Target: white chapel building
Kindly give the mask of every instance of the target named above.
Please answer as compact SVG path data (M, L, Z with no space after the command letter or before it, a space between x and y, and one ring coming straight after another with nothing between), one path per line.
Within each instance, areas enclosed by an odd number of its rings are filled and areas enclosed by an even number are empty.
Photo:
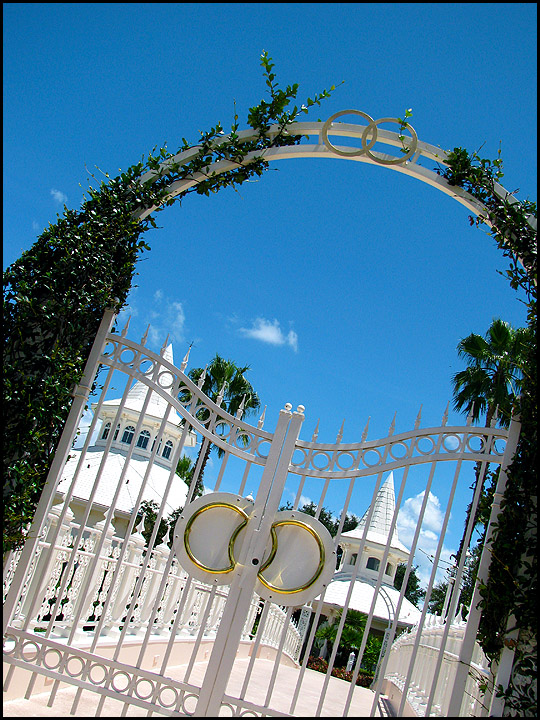
M118 423L113 427L121 399L103 401L98 415L101 425L93 445L89 446L77 476L70 508L75 516L75 522L81 522L96 482L97 488L93 498L91 514L86 525L93 526L103 520L112 503L127 457L130 446L134 446L115 507L114 525L117 535L123 535L141 488L157 438L157 434L169 405L166 399L153 391L137 438L135 432L149 387L137 380L129 391ZM172 460L184 429L182 418L172 406L148 477L142 500L152 500L161 505L166 487L173 471ZM81 459L82 449L72 449L57 490L58 499L62 500L70 487ZM166 500L165 516L185 504L188 488L180 476L175 476ZM196 434L190 430L187 434L184 447L191 448L196 445ZM163 358L173 363L172 344L164 350ZM113 436L109 453L105 456L106 444L112 432ZM91 405L95 412L97 403Z
M368 528L363 551L359 559L358 555L366 525L368 510L364 515L355 529L342 535L339 543L343 551L341 563L325 593L322 614L331 616L340 608L344 607L351 580L357 563L359 567L348 607L366 614L370 611L376 583L387 544L391 546L385 564L382 584L378 593L373 616L372 629L383 631L391 625L394 619L400 593L394 586L394 580L397 567L400 563L407 563L410 555L409 550L400 542L396 528L390 537L391 524L395 509L395 501L393 473L390 473L377 494L371 519ZM397 625L398 629L414 626L420 618L422 612L404 597L401 606Z

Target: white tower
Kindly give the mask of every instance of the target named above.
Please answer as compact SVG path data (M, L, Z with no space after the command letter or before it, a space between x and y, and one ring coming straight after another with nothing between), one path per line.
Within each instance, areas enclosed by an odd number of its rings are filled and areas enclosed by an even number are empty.
M408 561L410 552L398 539L397 529L390 535L391 524L395 509L395 499L393 473L390 474L376 496L373 511L369 525L357 577L377 578L386 547L389 543L390 549L386 562L383 578L383 583L393 585L397 565ZM364 534L368 513L367 510L355 529L342 535L340 542L343 552L340 570L351 570L356 561L362 538Z

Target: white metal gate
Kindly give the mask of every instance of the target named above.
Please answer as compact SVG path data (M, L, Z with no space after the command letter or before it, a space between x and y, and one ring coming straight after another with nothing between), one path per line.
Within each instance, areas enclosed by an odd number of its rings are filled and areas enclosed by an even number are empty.
M404 628L400 615L432 487L442 476L448 494L427 592L431 594L451 512L462 468L469 467L468 484L475 464L508 465L520 430L507 430L461 426L420 428L420 416L412 430L396 434L393 425L385 439L367 440L367 427L359 443L320 443L316 434L308 441L299 439L305 408L285 405L273 432L231 416L206 397L185 373L187 357L179 368L145 347L111 331L112 315L106 314L80 385L74 391L74 405L24 549L9 558L4 571L5 602L4 659L8 667L5 690L26 670L26 697L48 690L50 706L67 685L76 688L71 713L82 706L89 715L87 697L95 698L94 715L154 714L180 716L338 716L379 715L382 698L395 693L400 717L412 708L420 715L484 714L477 703L463 700L471 692L470 667L481 669L474 645L479 615L473 606L466 625L455 617L466 553L455 570L454 592L447 601L447 618L432 619L424 608L395 643L396 637ZM75 519L70 509L78 474L84 466L97 418L112 380L121 373L126 385L111 428L123 427L123 410L133 380L148 388L132 438L142 434L151 397L159 396L168 407L157 426L154 447L147 455L147 466L123 534L115 534L115 509L138 448L130 442L102 523L92 523L96 493L103 480L102 464L87 499L84 516ZM361 645L348 683L331 675L377 500L388 472L395 472L399 482L393 515L388 519L390 539L395 534L401 502L411 492L421 500L401 594L390 602L387 570L392 560L391 542L383 548L371 580L373 596ZM170 544L155 541L171 487L182 480L174 473L190 432L223 451L213 488L197 500L190 491ZM348 589L325 675L307 667L317 628L328 609L324 598L333 576L347 513L362 514L366 511L355 563L349 568ZM141 536L138 512L173 409L182 418L180 439L172 449L170 469L158 515L148 545ZM107 368L102 390L73 481L60 504L55 493L98 365ZM383 648L371 690L356 685L378 600L386 597L388 612ZM333 540L317 520L332 494L341 512ZM313 500L314 518L299 511L306 496ZM112 430L104 442L104 459L111 450ZM481 564L480 576L490 563L486 552ZM359 693L369 708L359 712ZM467 528L467 545L473 529Z

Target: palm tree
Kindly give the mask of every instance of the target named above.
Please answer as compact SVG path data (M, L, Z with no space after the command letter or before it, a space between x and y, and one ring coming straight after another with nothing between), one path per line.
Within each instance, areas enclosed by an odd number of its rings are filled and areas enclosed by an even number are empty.
M250 366L239 366L233 361L224 359L217 354L206 368L193 368L188 374L190 379L198 385L202 377L202 391L216 404L221 396L220 407L231 415L235 416L240 409L243 414L256 411L260 406L259 398L249 381L244 377ZM193 479L196 483L192 496L195 497L202 494L203 490L202 480L206 464L213 446L207 439L203 439L193 474ZM212 420L212 416L207 409L199 410L198 417L202 424L208 429ZM222 455L222 451L218 449L218 456Z
M501 426L508 427L511 419L513 406L519 396L523 380L527 353L532 341L532 336L529 328L514 329L510 324L500 319L494 319L484 337L474 333L461 340L457 347L458 355L466 361L468 367L453 376L454 395L454 409L467 414L472 413L472 419L477 422L485 413L485 427L490 427L497 413L497 420ZM471 510L472 501L467 510L465 529L456 558L458 565L462 554L464 541ZM485 471L481 476L481 462L476 464L476 477L473 487L475 493L479 482L483 490Z
M358 650L361 644L365 628L367 617L364 613L350 608L347 613L340 640L339 648L346 654L351 650ZM319 656L325 658L328 652L328 642L332 645L335 643L339 624L343 610L339 609L337 613L337 617L334 622L324 621L318 628L314 636L322 645Z
M495 318L484 337L473 333L461 341L457 347L458 355L467 362L468 367L454 375L454 408L467 414L472 410L472 418L476 421L485 413L486 417L485 426L489 427L497 409L500 426L508 427L511 417L513 403L519 395L522 384L525 359L532 340L530 328L514 329L510 324Z

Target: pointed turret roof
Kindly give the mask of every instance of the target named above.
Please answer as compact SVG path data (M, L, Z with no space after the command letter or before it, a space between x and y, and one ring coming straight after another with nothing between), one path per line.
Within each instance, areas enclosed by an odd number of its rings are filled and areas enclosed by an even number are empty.
M384 545L388 543L392 521L395 510L395 499L393 474L392 471L379 490L375 499L373 510L369 524L366 539L371 542L375 542ZM355 529L342 535L342 539L362 539L369 512L368 508ZM398 537L397 528L394 528L390 543L392 547L397 548L407 553L410 551L400 542Z

